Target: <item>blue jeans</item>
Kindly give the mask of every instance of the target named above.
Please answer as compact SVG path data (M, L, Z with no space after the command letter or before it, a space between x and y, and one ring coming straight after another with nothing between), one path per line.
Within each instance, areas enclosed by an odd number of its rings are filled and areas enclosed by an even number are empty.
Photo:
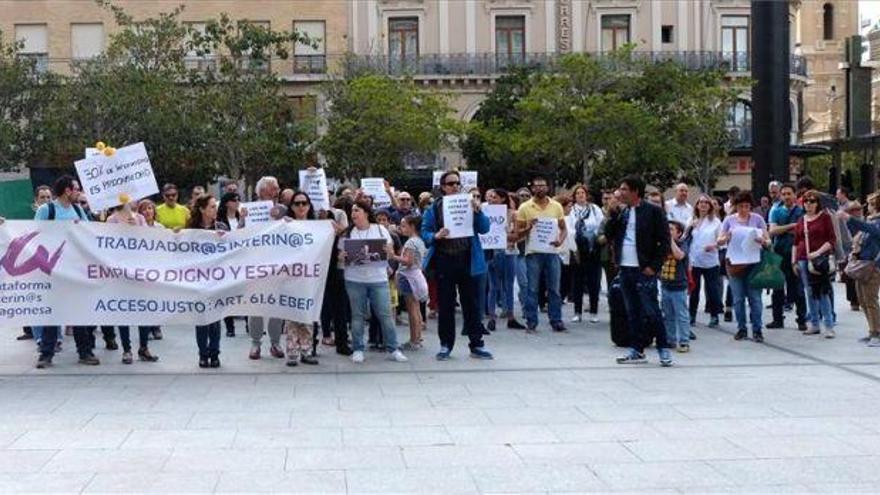
M809 283L808 261L804 260L799 260L798 265L800 278L806 294L808 313L807 318L810 324L814 327L818 327L821 319L827 329L833 329L835 321L831 297L833 293L828 293L820 295L815 294Z
M662 306L667 334L667 341L670 346L677 344L687 344L689 341L690 329L690 321L688 307L688 294L686 289L676 290L662 289Z
M749 310L749 319L751 323L753 333L762 331L762 314L763 308L761 296L761 289L754 289L749 287L748 282L751 271L758 265L751 265L742 277L728 277L728 282L733 300L733 307L737 323L738 329L744 331L747 329L746 313L745 305L748 298Z
M367 304L371 309L372 315L377 318L382 332L385 347L390 353L398 348L397 336L391 309L390 287L388 282L362 283L345 280L345 285L352 313L351 328L353 343L352 347L356 352L365 350L364 337L364 323L367 316Z
M528 293L524 310L528 326L536 326L538 322L538 295L541 278L544 276L548 294L548 314L551 324L562 323L561 310L560 281L561 275L561 261L558 254L536 253L526 256L528 279Z
M514 305L514 292L513 288L516 272L517 255L506 254L503 250L497 250L495 256L489 265L490 285L488 304L488 314L494 315L497 308L502 309L502 316L512 316Z
M523 255L516 255L515 268L516 280L519 290L518 299L522 308L525 308L528 292L528 273L526 261L526 257Z
M197 344L200 358L215 358L219 356L220 352L220 343L221 327L220 320L207 325L195 326Z
M690 295L689 310L690 319L695 320L697 315L700 298L700 291L702 283L705 282L705 294L708 310L712 317L716 317L723 312L722 295L722 282L720 274L720 267L717 266L712 268L703 268L693 267L692 272L695 283L695 287L693 291Z
M629 329L628 343L629 347L640 353L655 339L657 349L670 348L667 339L667 334L658 302L657 276L648 276L643 274L638 267L620 267L619 277Z

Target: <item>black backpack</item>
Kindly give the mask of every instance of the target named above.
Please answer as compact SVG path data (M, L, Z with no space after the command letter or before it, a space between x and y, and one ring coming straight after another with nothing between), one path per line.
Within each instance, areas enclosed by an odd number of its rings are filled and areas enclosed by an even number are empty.
M54 202L48 202L48 216L47 220L55 220L56 216L56 207ZM80 206L72 202L72 205L77 213L78 217L82 220L86 220L87 216Z

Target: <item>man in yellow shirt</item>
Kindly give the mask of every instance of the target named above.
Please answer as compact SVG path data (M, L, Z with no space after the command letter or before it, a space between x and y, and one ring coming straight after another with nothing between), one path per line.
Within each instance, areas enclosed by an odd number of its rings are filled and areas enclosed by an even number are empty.
M171 229L185 229L190 218L190 210L185 206L178 204L178 189L176 185L169 183L164 185L163 190L163 195L164 203L156 208L156 220L165 227Z
M538 294L541 277L546 277L548 296L548 314L552 329L558 332L567 330L562 322L560 289L561 263L557 250L567 236L567 232L563 206L548 196L549 188L547 180L542 176L535 176L531 182L532 199L525 202L519 207L517 214L517 239L526 239L526 256L528 288L524 312L527 322L527 332L535 333L538 322Z

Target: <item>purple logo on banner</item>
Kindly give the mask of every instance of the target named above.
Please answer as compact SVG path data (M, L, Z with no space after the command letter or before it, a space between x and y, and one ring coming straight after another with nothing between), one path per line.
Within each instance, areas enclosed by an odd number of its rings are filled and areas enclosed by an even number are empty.
M14 277L18 276L25 275L35 270L39 270L50 276L52 271L59 260L66 242L62 242L61 246L50 256L48 250L41 245L38 246L34 255L29 259L18 265L18 259L25 247L39 232L33 232L14 239L9 245L5 254L0 260L0 268L4 269L9 275Z

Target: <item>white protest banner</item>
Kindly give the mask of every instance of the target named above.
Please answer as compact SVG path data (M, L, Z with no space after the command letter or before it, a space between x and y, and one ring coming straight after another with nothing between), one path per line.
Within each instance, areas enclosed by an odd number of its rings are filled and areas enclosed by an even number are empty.
M732 228L730 232L731 236L730 240L728 244L727 257L732 264L750 264L760 262L762 246L757 241L761 235L760 229L752 227L746 227L742 226Z
M304 191L309 197L315 210L329 210L330 205L326 173L324 168L310 170L299 170L299 180L300 190Z
M443 225L449 232L448 239L471 237L474 235L473 220L472 198L470 194L459 194L455 195L447 195L442 198L443 220Z
M528 251L534 253L558 253L559 249L551 244L558 240L559 233L558 220L553 218L539 217L530 231Z
M461 180L461 190L467 192L474 188L478 187L478 171L459 171L458 173ZM440 179L445 172L446 171L433 171L433 186L440 186Z
M223 233L203 230L184 230L176 234L169 230L114 224L59 222L7 221L0 228L0 319L6 327L56 325L204 325L232 315L256 315L309 323L319 320L334 237L330 221L302 221L278 222Z
M275 204L271 201L268 200L264 201L258 201L243 203L239 206L247 211L246 223L247 225L268 223L270 220L270 212Z
M507 207L504 205L496 205L482 204L481 211L488 216L490 223L490 231L484 235L480 234L480 239L483 249L493 250L498 249L507 249Z
M158 186L144 144L139 143L117 149L113 156L99 154L74 162L80 181L82 190L86 195L93 210L105 210L120 204L119 198L121 194L127 194L133 201L159 193Z
M375 208L386 208L392 205L391 199L385 189L384 180L383 178L361 178L361 188L365 193L373 198L373 204Z

